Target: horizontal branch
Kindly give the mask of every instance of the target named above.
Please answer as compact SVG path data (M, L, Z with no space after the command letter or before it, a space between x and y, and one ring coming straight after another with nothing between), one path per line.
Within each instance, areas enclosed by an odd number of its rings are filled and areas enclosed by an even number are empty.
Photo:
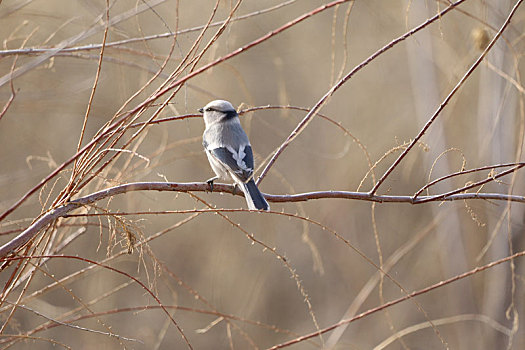
M28 242L42 229L57 219L76 209L119 194L135 191L164 191L187 192L202 192L209 191L209 184L200 182L186 183L152 182L137 182L116 186L79 198L46 212L16 237L0 247L0 259L14 252ZM365 192L337 191L319 191L285 195L264 195L268 201L277 203L296 202L320 199L349 199L370 201L382 203L387 202L416 204L427 203L431 201L448 201L478 199L509 201L525 203L525 196L494 193L460 193L449 195L416 196L390 195L371 195ZM242 192L235 189L232 185L216 183L214 187L214 192L225 193L242 196Z

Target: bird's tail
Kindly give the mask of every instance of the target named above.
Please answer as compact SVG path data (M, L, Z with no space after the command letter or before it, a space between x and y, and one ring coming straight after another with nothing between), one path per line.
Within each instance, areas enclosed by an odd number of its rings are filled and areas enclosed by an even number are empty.
M268 203L262 194L259 190L253 179L252 179L246 183L243 183L241 187L244 193L247 204L249 209L255 210L271 210Z

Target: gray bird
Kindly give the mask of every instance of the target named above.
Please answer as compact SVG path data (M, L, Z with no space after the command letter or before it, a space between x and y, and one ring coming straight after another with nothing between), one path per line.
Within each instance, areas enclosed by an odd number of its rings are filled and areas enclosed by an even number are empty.
M243 191L249 209L266 210L270 209L269 205L253 180L254 164L252 149L248 138L240 123L239 117L236 111L230 102L222 100L216 100L209 103L198 111L204 114L205 130L203 134L203 144L210 164L216 176L207 181L213 192L213 181L220 178L225 179L231 178Z

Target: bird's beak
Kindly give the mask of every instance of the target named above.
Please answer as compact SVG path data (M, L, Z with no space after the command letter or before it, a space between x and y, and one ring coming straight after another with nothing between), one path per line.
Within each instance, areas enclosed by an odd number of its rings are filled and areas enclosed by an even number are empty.
M204 108L200 108L197 110L201 113L204 113Z

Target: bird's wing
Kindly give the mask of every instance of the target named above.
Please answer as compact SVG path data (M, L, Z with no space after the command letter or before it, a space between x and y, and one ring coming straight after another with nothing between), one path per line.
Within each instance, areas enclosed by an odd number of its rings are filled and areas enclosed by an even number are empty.
M211 149L206 149L214 158L225 166L233 176L236 176L241 182L247 182L252 177L254 164L251 146L247 145L242 145L236 150L230 146Z

